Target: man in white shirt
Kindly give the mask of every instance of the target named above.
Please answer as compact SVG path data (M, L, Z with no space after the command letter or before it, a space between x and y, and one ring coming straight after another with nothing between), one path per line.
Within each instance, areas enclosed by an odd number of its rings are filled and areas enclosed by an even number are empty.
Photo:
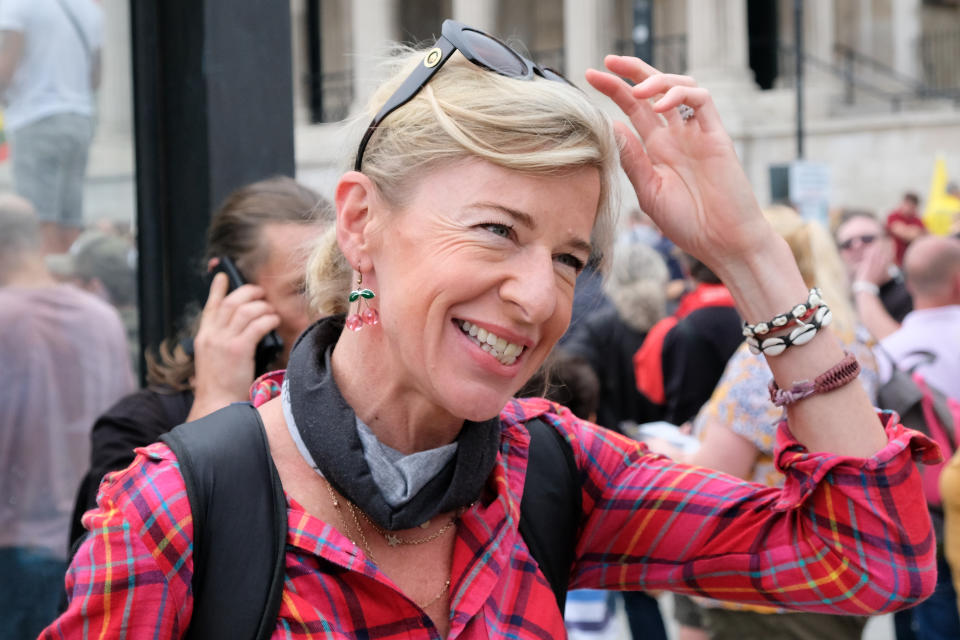
M929 384L951 397L960 400L960 239L949 237L924 236L911 243L903 259L907 286L913 296L914 310L905 316L901 328L882 340L881 344L901 369L909 370L915 368Z
M83 184L94 121L94 91L99 86L102 31L102 9L96 0L1 0L0 5L0 92L4 105L4 124L10 145L15 190L34 204L41 222L44 251L52 253L64 253L83 228L82 202Z

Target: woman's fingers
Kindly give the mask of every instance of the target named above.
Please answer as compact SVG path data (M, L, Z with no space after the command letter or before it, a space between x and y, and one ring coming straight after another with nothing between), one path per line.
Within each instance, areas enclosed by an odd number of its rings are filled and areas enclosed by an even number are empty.
M653 111L662 115L670 124L679 124L685 122L677 108L658 108L663 98L673 87L682 86L696 88L696 83L691 77L682 75L658 73L650 76L632 88L631 91L636 98L646 100L653 100Z
M630 86L621 78L605 72L589 69L586 73L586 79L596 90L609 97L625 114L630 119L640 136L646 138L657 128L663 126L660 116L654 112L649 102L645 99L639 100L632 95Z
M603 61L608 70L613 73L628 79L635 83L640 83L652 76L661 75L660 71L639 58L627 56L607 55Z
M652 200L652 194L655 194L658 188L660 178L656 173L642 143L626 124L618 121L614 123L615 132L620 146L620 158L621 164L637 195L642 208L646 211Z
M674 114L679 118L678 106L685 105L694 110L691 119L695 120L703 131L710 132L718 129L722 130L722 122L710 95L706 89L698 87L674 86L667 91L653 106L653 111ZM684 124L690 124L689 118Z

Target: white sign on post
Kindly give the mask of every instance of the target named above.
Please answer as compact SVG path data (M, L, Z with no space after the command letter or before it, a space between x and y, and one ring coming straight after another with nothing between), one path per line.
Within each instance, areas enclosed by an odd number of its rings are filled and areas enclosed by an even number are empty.
M829 228L830 178L829 168L826 164L803 161L793 161L789 167L789 189L790 199L804 218L810 220L815 220L823 224L825 228Z

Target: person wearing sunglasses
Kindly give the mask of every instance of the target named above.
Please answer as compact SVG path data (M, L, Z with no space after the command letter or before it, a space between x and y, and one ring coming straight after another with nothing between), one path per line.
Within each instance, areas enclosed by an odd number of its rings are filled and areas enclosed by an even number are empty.
M559 603L519 527L533 424L547 425L576 467L581 503L568 588L661 589L827 612L879 612L909 605L928 595L936 579L929 521L912 455L928 450L925 438L875 413L855 376L858 368L829 331L829 302L806 288L787 245L765 221L709 93L688 77L663 74L637 58L610 56L585 79L624 113L616 124L586 93L481 31L447 20L434 47L397 56L391 75L372 96L361 145L335 188L338 244L356 277L349 314L313 324L294 346L278 394L257 408L288 503L283 589L271 637L307 634L346 638L565 638ZM773 398L788 408L777 457L788 478L779 491L651 454L644 445L574 417L569 410L545 400L511 397L539 369L568 325L577 275L593 254L602 272L610 261L618 171L624 168L642 207L679 247L701 259L728 284L757 349L764 353L777 385ZM194 608L192 518L177 460L166 443L143 448L130 468L108 477L100 489L100 509L85 518L96 533L78 551L66 582L72 598L67 612L43 637L118 636L122 630L144 630L152 638L180 637L189 629Z
M912 299L899 269L894 262L894 246L878 219L868 212L857 210L851 210L842 214L834 235L841 258L845 265L858 315L865 328L879 341L899 329L902 320L913 308Z

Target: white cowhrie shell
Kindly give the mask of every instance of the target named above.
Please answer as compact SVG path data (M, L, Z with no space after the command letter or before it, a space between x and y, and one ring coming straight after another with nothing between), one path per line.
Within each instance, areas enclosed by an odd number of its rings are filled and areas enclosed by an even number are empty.
M781 354L787 348L787 344L783 338L774 337L764 341L761 349L764 354L770 356L775 356Z
M763 335L769 332L769 326L765 323L759 323L754 327L754 331L756 334Z
M759 343L757 339L752 337L747 337L746 342L752 354L756 355L760 354Z
M744 325L742 331L742 335L747 338L753 337L754 335L753 331L748 325Z
M817 332L817 327L813 324L805 324L793 330L790 334L790 340L793 345L801 346L811 341Z
M832 313L828 307L822 307L816 311L815 318L816 322L822 327L828 326L832 320Z
M795 306L791 312L794 318L799 318L803 316L807 312L808 308L803 304Z
M786 325L790 319L785 315L779 315L772 320L772 324L777 327L781 327Z
M808 300L808 305L812 308L817 306L823 301L819 293L819 290L815 289L810 293Z

